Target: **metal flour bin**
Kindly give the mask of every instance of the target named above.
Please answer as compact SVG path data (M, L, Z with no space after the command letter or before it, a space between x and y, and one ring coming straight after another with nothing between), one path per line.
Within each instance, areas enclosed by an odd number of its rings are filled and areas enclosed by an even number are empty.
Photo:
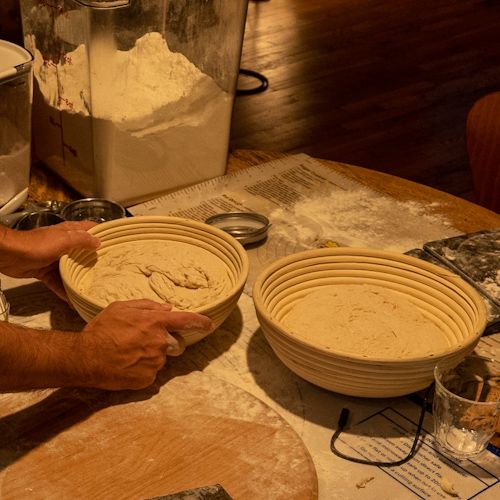
M113 199L127 206L151 198L160 193L222 175L226 168L231 118L240 60L248 0L53 0L47 2L20 0L25 46L35 54L34 71L33 138L36 157L46 164L83 195Z
M30 171L31 119L32 87L32 55L23 48L9 42L0 40L0 215L10 214L23 204L27 197Z

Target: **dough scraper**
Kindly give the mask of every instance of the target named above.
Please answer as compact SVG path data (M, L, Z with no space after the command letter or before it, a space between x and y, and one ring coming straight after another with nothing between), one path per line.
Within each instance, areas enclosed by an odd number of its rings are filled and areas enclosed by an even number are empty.
M213 485L195 488L171 494L147 499L148 500L232 500L232 498L220 484Z

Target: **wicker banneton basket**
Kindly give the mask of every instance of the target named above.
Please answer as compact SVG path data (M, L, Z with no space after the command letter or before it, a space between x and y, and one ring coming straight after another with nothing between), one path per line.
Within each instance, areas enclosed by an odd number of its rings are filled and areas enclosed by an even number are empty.
M486 325L487 316L484 302L476 290L455 274L430 263L398 253L366 249L344 248L327 248L301 252L275 261L260 273L253 287L253 298L257 316L264 334L279 359L291 370L301 377L316 385L342 394L365 397L390 397L408 394L427 387L432 383L434 366L440 361L453 366L474 349ZM292 332L285 319L294 306L307 295L324 287L338 286L343 284L365 284L385 288L408 300L436 325L442 337L440 349L423 356L409 353L403 357L379 356L346 352L335 347L335 343L327 348L314 338L314 331L305 339Z
M114 220L96 225L89 232L102 240L98 251L76 250L60 259L60 273L70 301L83 319L88 322L105 307L105 303L83 293L79 288L79 283L102 256L112 248L140 241L145 242L161 241L166 243L179 242L207 251L219 260L227 270L230 283L228 291L211 302L200 307L188 310L208 315L217 327L226 319L235 307L242 292L248 275L248 258L242 245L224 231L204 223L176 217L162 216L139 216ZM184 334L186 345L194 344L206 335L203 331Z

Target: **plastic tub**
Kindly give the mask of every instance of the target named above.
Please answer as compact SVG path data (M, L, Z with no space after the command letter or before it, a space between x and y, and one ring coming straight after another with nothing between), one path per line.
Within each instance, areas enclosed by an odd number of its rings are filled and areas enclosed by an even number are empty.
M222 175L226 168L231 118L238 74L246 14L247 1L217 0L206 2L147 0L55 0L47 2L20 0L25 46L34 53L34 149L38 157L84 196L112 199L126 206L153 198L161 193Z

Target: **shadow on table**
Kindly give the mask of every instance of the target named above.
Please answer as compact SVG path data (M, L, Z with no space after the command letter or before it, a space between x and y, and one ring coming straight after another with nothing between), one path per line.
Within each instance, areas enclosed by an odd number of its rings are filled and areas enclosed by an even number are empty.
M188 347L184 354L177 358L168 358L166 367L159 372L155 383L146 389L135 391L107 391L96 389L83 389L63 388L55 390L42 400L20 410L0 418L0 470L5 469L39 446L49 441L62 432L87 419L97 412L112 406L147 400L155 396L165 384L176 377L200 370L232 345L242 328L242 318L241 313L237 307L228 319L231 323L231 335L224 328L221 336L218 330L198 344ZM28 315L33 315L39 306L34 305L29 310L23 311ZM210 347L215 341L217 348ZM16 306L15 314L20 315ZM193 361L196 353L196 363ZM200 358L200 351L204 355Z
M48 314L48 319L40 319L44 323L49 322L49 327L55 329L69 331L80 331L85 325L84 321L73 308L70 307L67 303L60 299L41 282L38 281L6 290L4 292L10 307L10 315L15 317L29 319ZM37 327L31 320L29 326Z
M31 451L76 424L85 420L95 413L109 406L147 399L151 397L157 390L111 392L91 389L68 389L64 388L56 390L40 401L13 413L0 418L0 470L4 469L26 455Z
M247 363L257 385L279 406L303 419L333 431L337 428L340 413L343 407L350 409L352 424L393 404L402 398L381 399L363 398L352 397L332 392L312 384L296 375L283 364L275 354L259 328L255 331L250 340L247 353ZM373 437L381 435L375 427ZM383 433L382 437L392 437ZM415 414L418 418L418 405ZM350 432L347 427L345 432Z
M169 373L178 376L187 374L193 371L202 371L213 361L224 354L237 340L243 330L243 317L238 305L231 313L224 323L214 332L195 344L188 347L181 357L169 358ZM162 372L158 376L162 378Z

